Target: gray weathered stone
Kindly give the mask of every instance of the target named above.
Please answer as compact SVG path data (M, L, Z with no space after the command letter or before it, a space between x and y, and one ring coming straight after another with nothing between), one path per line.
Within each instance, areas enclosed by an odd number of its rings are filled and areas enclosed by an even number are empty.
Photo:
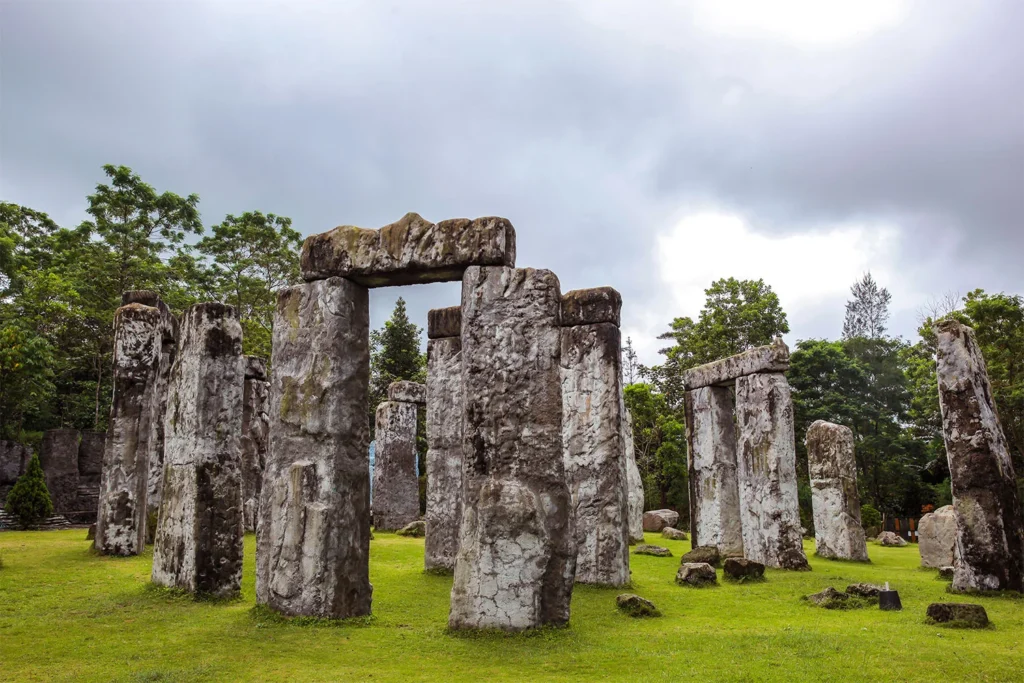
M78 457L80 434L78 430L63 428L48 430L44 433L39 455L55 514L62 515L77 510L77 494L79 482Z
M618 291L610 287L598 287L571 291L563 295L561 306L561 324L566 327L573 326L606 323L619 327L622 300Z
M707 386L686 392L684 402L688 447L690 526L691 539L694 546L714 545L725 555L743 555L743 539L736 462L736 436L734 422L734 404L731 389Z
M1024 530L1015 474L1007 443L997 415L984 360L971 329L950 319L937 325L937 375L944 436L957 526L955 573L952 589L960 591L1024 590Z
M954 625L963 628L986 628L990 623L984 606L970 603L931 603L926 610L927 618L934 623Z
M957 533L955 512L952 505L947 505L939 508L921 517L918 524L918 546L923 567L939 568L954 565L954 553Z
M270 442L262 488L257 533L256 601L285 614L337 618L370 614L372 589L369 579L370 502L369 497L369 426L366 414L369 376L369 319L368 290L340 277L287 288L279 293L274 321L270 411Z
M242 574L244 528L242 498L241 445L244 372L242 352L242 328L235 308L218 302L192 305L183 315L180 348L168 381L165 432L163 491L153 553L152 581L156 584L220 598L239 594Z
M894 532L890 531L884 531L878 535L878 541L880 545L890 547L904 547L908 544L906 540Z
M623 443L626 459L628 494L629 537L630 543L642 543L644 539L643 521L644 503L644 492L643 481L636 463L632 416L623 404L623 413L626 418L623 422Z
M29 449L24 445L14 441L0 440L0 510L6 500L6 496L24 471L31 456Z
M741 582L758 580L763 578L765 569L763 564L742 558L730 557L725 559L723 567L723 577L733 581Z
M247 355L244 358L244 375L245 379L250 380L268 381L269 379L267 371L266 362L263 358L257 356Z
M672 557L672 552L666 547L650 544L638 544L635 548L633 552L638 555L646 555L660 557Z
M82 431L79 445L78 458L78 471L81 476L97 476L102 473L103 455L108 433L95 431Z
M694 587L704 587L717 584L717 578L715 568L706 563L682 563L677 572L676 579L676 583L680 585Z
M738 431L737 463L744 556L770 567L789 569L805 569L809 567L803 550L797 489L794 420L790 388L783 373L761 373L738 378L736 384L736 407Z
M245 374L242 404L241 459L243 512L245 530L252 533L256 528L264 468L266 463L269 435L269 403L270 383L266 379L266 368L263 359L251 356L244 356Z
M162 482L164 457L165 427L164 417L166 410L168 388L171 370L176 356L179 330L177 320L163 301L152 292L130 292L126 295L133 295L141 301L153 301L152 305L161 311L161 323L160 327L161 347L157 378L155 390L158 403L157 418L152 422L153 432L150 442L147 506L148 511L147 530L147 543L152 542L155 531L155 522L160 505L163 489ZM126 302L131 297L125 296Z
M619 594L616 599L617 608L632 617L636 618L660 616L660 612L652 602L637 595L633 594Z
M679 514L673 510L667 509L648 511L643 513L642 520L643 530L646 532L659 532L666 527L675 527L679 519Z
M661 532L661 536L669 540L677 540L681 541L688 540L688 535L683 531L670 527L664 527Z
M461 337L461 306L453 306L445 308L428 310L428 316L427 333L428 339L436 339L456 337Z
M682 556L682 563L705 563L715 567L720 566L723 557L716 546L696 546Z
M562 453L562 402L559 377L560 329L559 323L560 291L557 276L545 270L474 266L467 269L463 281L462 370L465 411L463 441L464 464L463 477L464 506L451 600L449 627L457 629L493 628L519 630L548 624L561 626L569 620L576 556L572 503L566 483Z
M853 434L850 428L819 420L809 426L805 441L807 449L817 554L824 558L863 561L869 561L864 530L861 523L860 504L858 489Z
M425 384L403 380L391 383L388 388L388 400L391 401L412 403L420 405L425 405L426 401L426 388Z
M426 508L425 569L429 571L453 571L459 542L463 489L462 427L463 411L461 360L461 337L450 337L427 340L427 395L426 418L427 444L426 467L427 479Z
M789 349L779 336L772 344L752 349L739 354L690 369L683 373L683 383L686 390L692 390L707 386L732 385L733 381L741 377L759 373L772 373L783 372L789 368Z
M376 412L376 442L372 492L373 524L376 531L394 531L404 527L419 517L419 490L416 472L416 441L417 407L413 402L385 401L378 405Z
M101 554L122 555L137 555L143 550L146 534L150 451L156 432L156 421L160 419L160 403L157 388L161 358L163 314L160 309L136 303L130 303L116 310L114 322L113 377L113 393L104 461L97 525L96 548Z
M425 522L422 520L418 520L411 522L402 528L396 531L396 535L405 537L422 538L425 536Z
M587 584L621 586L629 582L629 512L626 453L622 442L623 424L620 336L618 326L608 323L562 327L561 348L562 428L566 478L574 505L577 552L576 581Z
M866 598L871 598L878 599L882 591L886 590L884 586L866 583L854 583L847 586L845 591L848 595Z
M459 280L468 266L515 266L515 230L507 218L485 217L474 219L452 219L433 224L414 213L409 213L396 222L376 230L343 225L324 233L308 237L303 244L301 258L302 275L305 280L312 281L336 276L343 277L366 287L375 287Z

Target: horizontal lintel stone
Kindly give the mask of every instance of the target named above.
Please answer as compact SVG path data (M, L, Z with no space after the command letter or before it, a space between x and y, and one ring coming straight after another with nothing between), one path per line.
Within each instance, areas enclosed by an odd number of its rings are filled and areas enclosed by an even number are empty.
M754 348L736 355L690 369L683 373L683 382L685 390L692 390L707 386L726 385L741 377L764 372L783 372L789 369L789 349L779 336L772 344Z
M391 383L388 389L388 401L422 404L426 404L426 385L406 380L402 380Z
M427 335L428 339L436 339L454 337L459 337L461 334L461 306L446 307L448 308L432 309L428 311Z
M609 323L619 326L622 299L619 292L610 286L569 291L561 297L561 325L565 327L590 324Z

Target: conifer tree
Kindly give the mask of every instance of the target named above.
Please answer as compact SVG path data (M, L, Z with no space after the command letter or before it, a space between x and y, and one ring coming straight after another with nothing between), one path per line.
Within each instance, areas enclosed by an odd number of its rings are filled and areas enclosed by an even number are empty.
M8 494L5 506L5 511L15 517L24 529L45 519L53 514L53 507L50 495L46 486L44 474L38 456L34 454L29 462L25 472L17 481Z

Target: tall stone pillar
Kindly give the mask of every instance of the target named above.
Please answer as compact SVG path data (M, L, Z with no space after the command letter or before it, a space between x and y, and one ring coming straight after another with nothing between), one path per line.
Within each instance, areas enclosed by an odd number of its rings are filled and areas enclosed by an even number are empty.
M219 303L202 303L191 306L183 316L180 350L169 379L165 428L163 491L153 554L152 581L157 584L220 598L239 594L242 574L243 538L241 446L243 374L241 325L234 307Z
M44 434L40 450L40 463L43 469L49 494L56 514L61 515L78 511L77 505L79 478L78 459L80 433L77 429L62 428L47 430Z
M557 277L551 271L494 266L471 266L464 272L462 300L462 372L465 409L463 440L463 516L451 598L449 626L455 629L494 628L516 630L568 622L576 559L572 502L565 479L562 446L560 371L560 289Z
M998 418L984 360L971 329L955 321L947 320L938 324L937 375L944 436L949 468L957 532L952 589L960 591L1024 590L1024 533L1015 475L1007 443Z
M643 522L644 504L645 497L643 483L635 458L635 446L633 434L633 418L623 404L623 411L626 418L623 422L623 442L626 460L628 493L629 540L631 544L644 542Z
M374 528L381 531L393 531L404 527L419 518L419 491L416 470L416 444L417 404L399 401L385 401L378 405L376 412L376 439L372 503Z
M577 553L575 580L580 583L619 586L629 583L629 518L627 460L623 443L624 407L622 401L621 339L618 326L622 299L615 289L603 287L569 292L562 299L560 369L562 393L562 431L565 474L574 506Z
M244 359L245 369L245 377L243 395L241 452L242 456L242 494L245 528L247 532L255 532L263 474L266 461L269 433L269 416L268 411L270 384L267 380L266 363L260 358L247 355Z
M130 303L118 309L114 317L113 392L100 495L95 547L102 554L127 556L139 554L143 549L146 536L148 477L150 461L150 449L155 432L155 421L159 419L159 404L157 386L161 349L161 326L164 318L158 308L137 303Z
M796 476L794 419L790 388L784 374L780 372L763 372L739 377L736 381L736 407L738 430L737 464L744 553L745 557L772 567L788 569L807 569L809 564L803 551Z
M426 458L427 485L425 555L425 567L426 571L449 572L454 570L462 511L462 436L463 400L461 366L461 308L457 306L429 311L427 333L426 425L428 448Z
M688 448L690 527L692 547L715 546L723 556L744 556L744 547L737 468L736 441L733 398L729 387L705 386L685 392L684 406L686 417Z
M817 555L826 558L868 562L865 534L861 519L853 435L851 428L819 420L809 426L805 441L807 448Z
M257 602L285 614L337 618L370 614L372 587L369 581L369 427L366 415L369 375L369 309L367 289L344 278L333 277L294 286L279 292L274 322L270 404L270 442L262 488L257 533Z

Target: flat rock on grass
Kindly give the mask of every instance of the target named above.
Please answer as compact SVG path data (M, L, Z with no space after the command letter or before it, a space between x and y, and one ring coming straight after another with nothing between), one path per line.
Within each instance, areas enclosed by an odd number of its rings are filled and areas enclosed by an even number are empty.
M908 545L907 541L893 532L889 531L886 531L881 533L877 539L880 545L891 547L903 547Z
M927 616L930 622L954 627L967 628L983 628L989 625L987 613L983 605L964 603L933 603L927 607Z
M418 520L410 523L395 533L400 536L421 538L425 536L425 522L422 520Z
M665 527L661 532L661 536L669 540L676 540L683 541L688 539L688 535L683 531L670 527Z
M680 585L695 587L702 587L717 584L717 578L715 570L710 564L704 563L683 563L678 570L676 578L676 583Z
M634 554L643 555L648 555L660 557L671 557L672 555L671 551L665 547L648 544L640 544L634 549Z
M626 593L617 596L616 601L618 609L635 618L661 616L660 612L652 602L637 595Z
M765 568L764 564L743 558L726 558L723 570L723 576L727 579L739 582L752 581L763 579Z
M687 563L706 563L714 567L719 567L721 564L721 556L716 546L699 546L683 555L682 562Z
M878 599L880 592L884 590L884 587L875 584L861 583L847 585L846 592L850 595L865 598L869 598Z

